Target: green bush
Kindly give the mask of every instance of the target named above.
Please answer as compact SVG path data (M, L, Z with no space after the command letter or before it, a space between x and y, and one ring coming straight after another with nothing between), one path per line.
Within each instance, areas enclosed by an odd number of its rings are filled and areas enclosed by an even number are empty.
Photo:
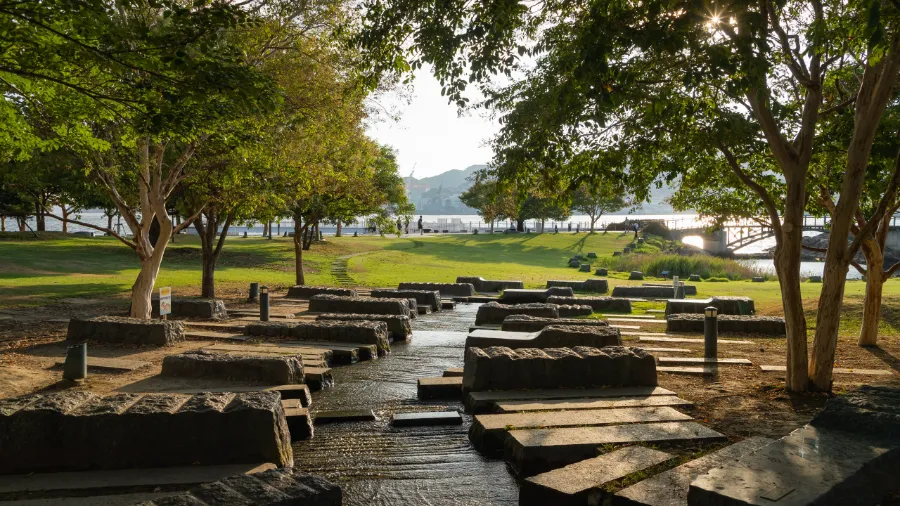
M668 271L670 276L677 276L687 279L690 274L699 274L705 281L723 281L749 279L755 276L763 275L757 269L744 265L735 260L703 255L682 255L661 253L647 254L626 255L610 258L609 265L610 270L626 272L635 271L641 271L650 276L661 276L662 271Z

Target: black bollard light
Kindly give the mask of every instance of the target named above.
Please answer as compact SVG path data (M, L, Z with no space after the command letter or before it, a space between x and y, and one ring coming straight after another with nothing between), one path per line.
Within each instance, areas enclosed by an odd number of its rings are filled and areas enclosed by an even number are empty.
M718 308L711 306L705 308L704 333L704 357L707 359L717 359L717 318Z
M259 297L259 283L255 282L250 283L249 297L248 300L250 302L254 302L258 301Z
M66 357L64 364L63 378L67 380L84 380L87 376L87 346L85 342L68 346Z
M269 321L269 295L267 286L262 286L260 296L260 307L259 311L260 315L260 321Z

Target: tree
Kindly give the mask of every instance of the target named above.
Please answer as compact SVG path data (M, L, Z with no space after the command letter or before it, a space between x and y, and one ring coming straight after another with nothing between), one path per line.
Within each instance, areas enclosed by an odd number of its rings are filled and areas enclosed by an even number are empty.
M776 235L775 263L782 292L788 338L786 385L790 391L829 390L846 272L859 241L846 242L859 202L872 143L900 70L900 35L897 4L883 0L857 4L799 0L737 4L650 1L612 5L589 0L574 1L552 0L533 6L512 2L500 5L414 3L398 1L369 0L366 11L369 30L360 42L371 51L378 71L431 64L450 99L465 107L464 89L469 81L487 83L496 72L511 77L521 70L525 77L490 94L487 104L499 110L503 127L496 143L500 163L511 153L522 154L552 173L581 152L611 152L630 162L622 166L636 189L647 185L661 174L671 179L691 163L709 166L723 163L753 195ZM854 110L854 121L835 211L819 303L812 356L808 356L806 326L799 285L802 222L808 198L807 185L820 121L844 106ZM752 158L764 154L770 161L756 166L774 170L784 182L784 198L780 201L765 186L772 173L747 170ZM518 59L527 53L537 61L532 69L522 69ZM511 164L512 170L526 170L525 166Z
M494 222L500 217L501 213L500 206L497 202L498 198L497 181L481 177L477 174L469 177L474 179L473 184L459 196L460 201L467 206L475 209L485 222L490 224L490 233L493 234L494 230Z
M594 233L596 221L604 214L617 211L629 206L629 202L623 197L624 189L605 180L597 183L582 183L572 195L572 209L586 214L590 219L590 231Z

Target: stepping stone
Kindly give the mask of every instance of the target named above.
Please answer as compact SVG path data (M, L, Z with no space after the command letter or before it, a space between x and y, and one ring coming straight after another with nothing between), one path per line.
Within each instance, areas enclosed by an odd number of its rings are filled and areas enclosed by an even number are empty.
M452 377L463 376L464 368L450 368L452 369L448 369L443 372L443 377Z
M661 309L649 309L645 311L648 313L665 313L665 310Z
M455 309L456 302L452 300L442 300L441 303L441 307L442 309L451 310Z
M648 337L643 333L639 338L639 342L657 342L680 343L689 343L704 344L704 339L687 338L663 337ZM751 341L741 340L736 340L718 339L717 344L749 345L756 344Z
M351 364L359 362L363 355L370 358L373 352L377 357L377 346L360 345L360 347L350 346L345 345L341 346L330 343L319 343L305 342L301 343L296 341L280 341L277 346L289 348L297 348L301 350L318 349L323 349L331 351L332 355L331 359L332 363L339 364ZM368 347L367 351L363 354L360 353L361 347Z
M615 319L623 321L633 319L639 319L643 320L644 319L654 320L657 318L652 315L629 315L626 317L624 317L620 314L602 314L602 316L611 320Z
M463 378L459 376L451 377L419 378L417 385L417 395L420 400L435 399L459 399L462 393L462 382Z
M635 330L640 329L640 326L625 325L617 324L610 324L609 327L614 328L620 329Z
M642 349L649 352L672 353L690 353L694 352L694 350L678 348L653 347L647 347L641 346Z
M465 402L467 411L477 413L487 412L491 410L495 402L510 401L536 401L562 399L580 399L630 397L643 397L661 395L674 396L675 392L659 387L621 387L574 389L547 389L492 391L469 392Z
M152 365L148 362L116 358L108 358L89 356L87 358L87 366L89 370L96 370L110 372L129 372ZM60 366L64 365L66 359L62 358L55 361L55 366Z
M735 461L742 456L758 450L775 441L771 439L762 437L752 437L727 447L641 481L618 492L613 499L612 504L617 505L669 506L688 504L688 490L691 482L699 476L714 468L718 468Z
M481 324L483 325L469 326L469 333L471 334L477 331L488 331L517 332L515 331L502 331L502 324ZM522 333L521 331L516 333Z
M210 331L190 330L185 332L185 337L191 339L209 339L230 341L243 342L252 338L248 335L228 333Z
M284 409L284 412L292 442L297 441L311 439L314 433L312 421L308 409L303 407L290 407Z
M657 368L657 372L663 372L677 374L697 375L710 376L718 373L718 368L714 366L694 367L680 366L661 366Z
M611 322L634 323L650 323L665 324L668 322L665 320L659 320L651 318L638 319L634 318L607 318L607 321Z
M326 411L320 411L313 414L314 422L317 425L329 423L360 422L358 421L375 421L376 417L371 409L367 410L348 410Z
M202 348L203 351L218 353L229 353L250 356L301 356L304 367L329 367L326 358L331 358L331 350L306 350L276 347L254 346L244 346L225 344L223 345L216 345Z
M510 430L506 445L507 460L520 475L528 476L583 460L595 456L598 447L609 444L698 443L710 443L727 440L725 436L698 423L689 421L605 426L523 430Z
M872 375L875 376L893 376L892 372L888 370L878 369L867 369L845 368L834 368L832 373L839 374ZM786 366L770 365L760 365L761 372L779 372L786 373Z
M507 413L535 411L573 410L588 409L601 409L662 406L673 406L692 407L694 403L674 396L661 396L636 397L632 398L625 397L592 399L568 399L537 401L509 401L496 403L496 412Z
M752 365L752 363L749 359L733 358L715 358L687 357L658 357L658 364L690 364L705 365L709 364L718 365Z
M603 486L608 483L625 477L631 474L662 463L672 458L670 454L640 446L628 446L597 457L585 460L529 478L522 483L519 496L519 506L541 506L545 505L568 506L598 504L603 492Z
M602 409L567 411L553 411L476 415L469 433L469 437L475 448L484 453L493 453L501 449L507 432L511 429L547 429L567 427L580 427L614 425L635 423L685 421L694 419L669 407L641 407L638 408Z
M332 371L330 368L314 367L304 367L304 374L305 382L311 390L316 391L333 385L333 380Z
M396 413L393 418L392 423L395 427L426 426L441 425L461 425L463 420L459 412L455 411L445 411L443 412Z

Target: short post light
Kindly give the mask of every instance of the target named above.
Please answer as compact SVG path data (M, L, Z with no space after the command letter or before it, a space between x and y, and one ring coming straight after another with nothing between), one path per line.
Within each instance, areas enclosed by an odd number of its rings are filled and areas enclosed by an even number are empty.
M267 286L262 286L260 294L260 307L259 311L260 315L260 321L269 321L269 294Z
M250 285L248 301L250 302L254 302L258 301L259 297L259 282L251 282Z
M717 322L718 308L711 306L705 308L704 333L704 357L707 359L717 359Z
M66 357L64 364L63 378L72 381L85 379L87 376L87 343L80 343L68 346Z
M677 283L675 287L675 291L674 295L675 299L685 299L685 290L684 283L679 281Z

